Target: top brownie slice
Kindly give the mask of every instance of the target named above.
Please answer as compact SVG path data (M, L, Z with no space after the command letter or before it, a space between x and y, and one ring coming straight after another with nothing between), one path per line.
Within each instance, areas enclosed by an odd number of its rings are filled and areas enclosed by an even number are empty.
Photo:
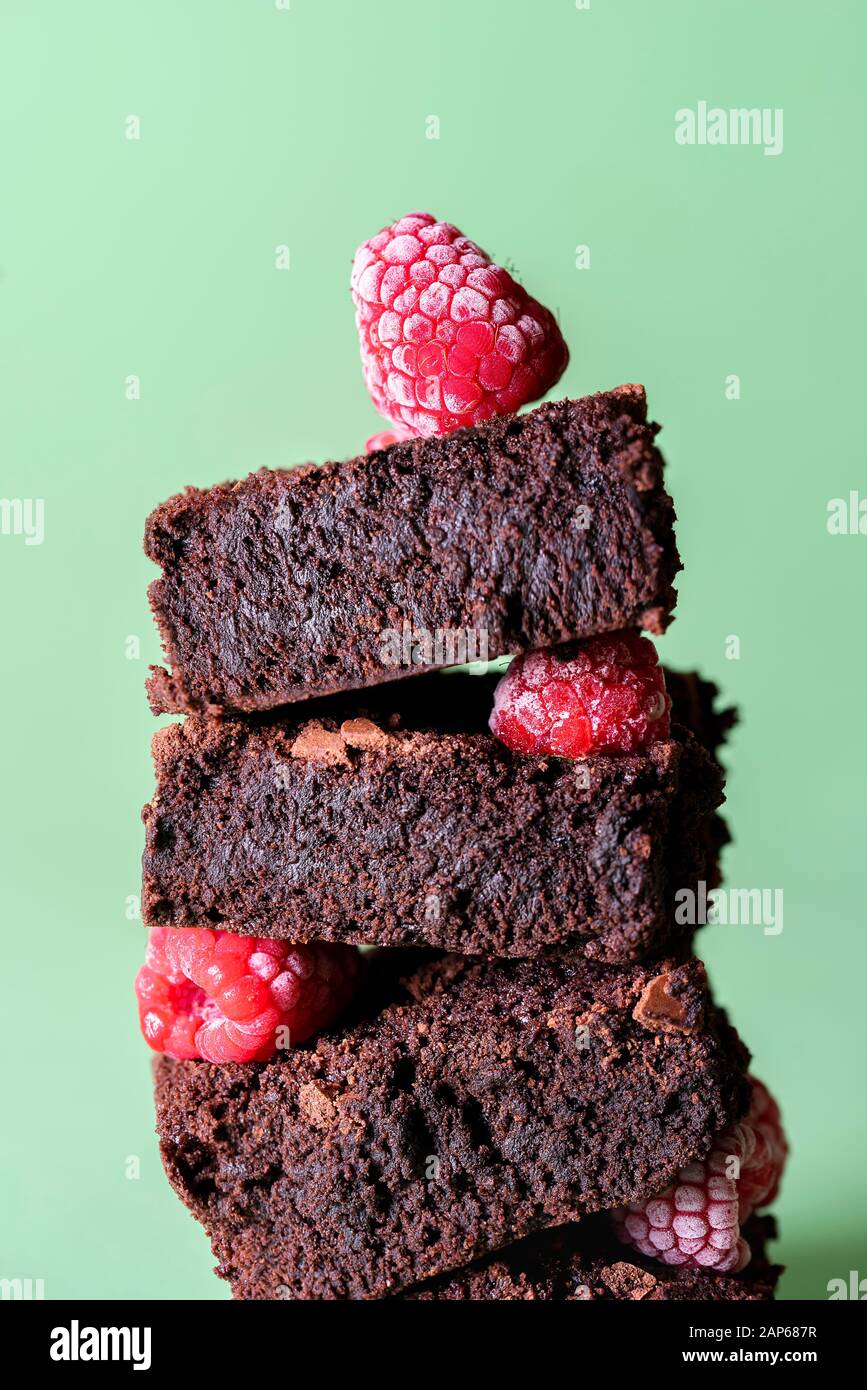
M347 462L253 473L246 480L202 490L190 488L156 509L147 521L144 550L164 571L148 590L172 672L155 667L147 685L153 712L251 712L327 694L367 687L418 671L529 650L630 626L663 632L675 600L671 582L680 566L673 533L674 515L641 386L630 385L589 397L544 404L527 415L499 417L441 439L413 440Z

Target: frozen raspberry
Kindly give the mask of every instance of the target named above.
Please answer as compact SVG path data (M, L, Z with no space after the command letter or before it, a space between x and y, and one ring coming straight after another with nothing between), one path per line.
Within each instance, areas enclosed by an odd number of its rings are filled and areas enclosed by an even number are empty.
M747 1119L718 1135L706 1160L685 1166L663 1194L612 1213L615 1231L621 1241L664 1264L737 1273L748 1264L752 1253L740 1230L754 1210L771 1202L776 1195L788 1150L777 1107L764 1086L752 1077L753 1100Z
M636 752L669 735L671 703L654 644L636 632L625 630L551 650L535 651L514 660L496 688L490 726L493 734L514 751L527 754L548 754L577 758L596 752Z
M150 931L145 963L135 981L142 1034L153 1049L176 1058L199 1058L212 1062L267 1060L277 1049L300 1043L331 1022L350 1001L360 972L360 956L354 947L321 943L298 945L210 930L186 928L154 928Z
M503 413L510 413L544 394L562 376L569 354L554 317L458 229L425 213L412 213L394 223L360 246L355 256L351 279L365 380L376 408L388 419L420 436L440 435Z
M756 1144L749 1166L742 1171L739 1183L739 1198L743 1204L753 1210L770 1205L776 1199L788 1150L788 1144L783 1130L779 1108L765 1086L755 1078L751 1078L753 1089L751 1108L747 1120L755 1133Z

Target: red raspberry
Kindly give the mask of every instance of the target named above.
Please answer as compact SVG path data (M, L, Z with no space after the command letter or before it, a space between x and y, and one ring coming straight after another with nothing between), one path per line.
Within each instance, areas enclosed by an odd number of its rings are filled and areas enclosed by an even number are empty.
M545 393L562 376L569 354L554 317L453 225L435 220L429 213L413 213L396 221L357 249L351 278L364 375L373 402L383 416L421 436L440 435L503 413L510 413Z
M150 931L145 963L135 981L142 1034L153 1049L176 1058L200 1058L212 1062L268 1060L279 1047L298 1044L332 1021L350 1001L360 972L360 956L354 947L322 943L301 945L210 930L187 928L154 928Z
M655 646L633 630L623 630L552 650L536 651L515 659L496 687L490 725L493 734L514 751L527 754L548 754L578 758L594 752L636 752L670 735L670 703Z
M615 1231L621 1241L666 1264L728 1272L741 1271L751 1259L750 1247L739 1232L753 1211L775 1199L788 1150L777 1106L763 1085L752 1077L753 1100L747 1119L717 1135L707 1159L682 1168L674 1181L661 1195L612 1212ZM737 1159L738 1176L728 1176Z

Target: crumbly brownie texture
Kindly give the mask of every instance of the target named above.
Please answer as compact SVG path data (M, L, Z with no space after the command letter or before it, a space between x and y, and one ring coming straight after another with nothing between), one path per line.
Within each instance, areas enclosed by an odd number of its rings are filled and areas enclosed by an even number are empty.
M603 1215L533 1235L500 1252L463 1269L447 1273L399 1296L405 1299L439 1301L771 1301L782 1269L768 1263L764 1251L765 1242L776 1234L772 1218L754 1218L745 1229L754 1255L748 1268L737 1276L671 1268L623 1249L613 1237L607 1220Z
M626 385L608 393L543 405L527 415L499 417L442 439L412 440L347 462L255 473L242 482L186 491L157 508L146 523L145 551L164 571L148 590L172 674L155 667L147 687L154 712L256 711L325 694L370 686L415 672L383 641L386 633L459 633L486 633L488 658L633 625L663 632L674 602L672 581L680 565L673 534L673 508L662 482L662 460L653 443L657 427L647 422L644 388ZM420 654L428 667L462 661L447 649Z
M158 790L143 813L147 829L143 869L143 916L149 925L199 925L300 941L315 939L384 945L423 945L470 954L525 957L559 944L577 944L590 959L636 960L669 948L675 934L674 893L700 881L715 883L720 833L715 809L722 799L722 772L706 750L682 728L641 755L592 755L582 762L514 754L487 732L444 732L435 725L463 717L469 729L490 706L490 683L467 676L433 676L411 685L422 693L402 708L400 727L383 699L363 717L321 710L310 722L292 714L260 720L191 718L158 731L153 742Z
M537 1230L661 1190L681 1165L707 1152L712 1136L748 1108L747 1053L707 996L703 967L696 959L652 967L605 967L566 953L530 961L489 962L448 956L423 966L396 990L396 1000L271 1063L217 1065L161 1058L155 1063L158 1130L167 1176L210 1235L220 1272L240 1299L381 1297L459 1267ZM399 952L381 952L370 967L393 972ZM381 980L371 997L382 999Z

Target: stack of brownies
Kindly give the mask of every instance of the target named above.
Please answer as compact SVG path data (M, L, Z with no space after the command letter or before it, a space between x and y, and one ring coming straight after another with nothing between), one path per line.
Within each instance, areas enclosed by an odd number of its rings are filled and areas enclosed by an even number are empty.
M581 400L563 400L436 438L407 440L348 462L257 473L239 483L183 492L156 510L147 524L146 552L163 569L150 594L171 670L155 670L148 685L153 711L186 716L155 734L156 793L146 809L143 909L153 945L139 994L144 1031L156 1050L156 1101L162 1155L171 1184L208 1232L222 1274L238 1299L769 1299L778 1273L763 1257L771 1219L752 1214L772 1196L768 1170L778 1120L766 1092L758 1107L743 1045L709 995L704 970L675 911L676 894L716 885L723 778L716 754L731 718L714 710L715 689L697 677L667 674L671 727L637 751L594 751L581 759L515 750L489 728L497 675L431 669L456 633L481 640L488 659L539 651L573 658L602 634L665 631L678 564L670 502L641 387L627 386Z

